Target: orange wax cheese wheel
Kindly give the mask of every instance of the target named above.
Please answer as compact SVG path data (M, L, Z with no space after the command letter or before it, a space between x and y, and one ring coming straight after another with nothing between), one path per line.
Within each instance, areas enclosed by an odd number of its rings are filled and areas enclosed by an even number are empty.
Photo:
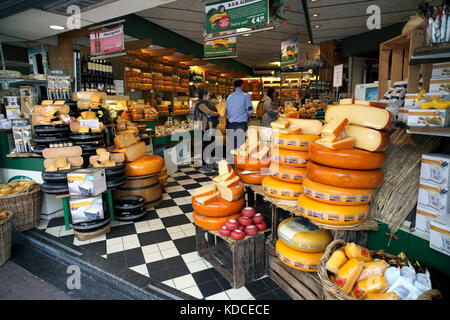
M272 161L269 170L270 175L271 175L278 180L291 183L295 183L299 184L303 183L303 180L306 172L305 168L294 167L281 165L278 162Z
M348 259L345 254L345 252L343 248L339 248L339 249L333 252L326 264L325 267L327 270L335 274L336 274L341 267L348 261Z
M302 193L302 185L298 184L290 183L282 181L276 179L271 176L267 176L263 179L262 184L263 192L270 196L277 198L288 200L296 200Z
M372 200L375 189L366 189L344 188L322 184L311 180L306 176L303 183L303 193L311 199L326 203L340 205L359 205L368 203Z
M294 217L283 220L280 224L277 231L278 237L283 241L285 245L292 249L304 252L323 252L332 240L331 233L327 230L321 229L312 224L308 221L304 221L305 219L297 217Z
M118 149L119 148L125 148L136 143L137 141L135 136L129 133L123 133L125 134L121 134L117 135L114 139L114 142Z
M325 121L326 123L330 122L332 118L347 118L349 124L353 124L375 129L380 130L384 130L388 128L392 124L393 120L393 116L389 111L382 109L361 105L333 105L328 107L325 116Z
M127 147L113 150L113 152L120 152L124 153L126 162L132 162L139 159L145 155L146 153L146 147L145 142L139 142Z
M217 230L221 228L225 223L228 219L233 219L237 220L241 215L240 213L241 212L230 215L221 217L215 217L205 216L200 214L195 211L194 210L193 215L194 221L196 225L203 229L210 230Z
M369 293L378 293L386 291L388 287L388 284L385 278L381 275L375 275L365 279L358 281L352 291L353 296L357 298L357 299L361 299L365 297Z
M348 258L356 258L365 262L368 262L373 260L368 249L362 246L356 244L352 242L347 244L344 249L346 254Z
M317 135L310 135L306 134L300 135L291 134L273 133L271 137L271 143L278 145L280 149L283 149L299 151L308 151L309 145L316 140L321 137Z
M138 159L131 162L127 163L126 168L126 175L130 177L141 176L149 175L161 172L161 171L164 166L164 160L161 156L155 155L144 155Z
M216 184L216 186L221 198L230 202L236 201L237 200L243 196L244 192L244 186L242 182L238 180L237 184L230 186L225 186L221 183ZM235 178L239 179L239 176Z
M385 260L381 259L379 259L379 260L367 262L365 263L364 268L362 272L358 281L363 280L371 276L379 275L380 276L384 275L384 271L389 267L389 265Z
M237 168L233 169L239 177L242 182L250 184L255 184L260 185L265 176L266 176L268 172L266 171L259 171L253 172L246 174L241 174L244 170Z
M265 168L270 166L270 161L268 158L261 160L254 158L249 158L238 155L234 155L234 163L237 168L250 171L261 171L261 168Z
M244 207L245 201L245 197L241 197L240 199L231 202L221 198L218 200L204 205L200 203L193 197L192 200L192 204L193 208L198 214L213 217L221 217L228 216L234 214L238 212Z
M309 154L310 160L323 165L337 168L359 170L370 170L379 169L384 164L386 157L385 153L376 153L358 149L354 149L332 150L318 144L312 143L310 147Z
M339 269L336 275L335 282L336 286L343 292L348 295L351 291L354 285L358 279L363 269L364 262L355 258L351 258Z
M325 166L320 165L312 161L309 161L306 168L306 172L309 179L313 181L331 186L346 188L359 188L366 189L379 187L383 181L384 175L382 170L358 170L342 169Z
M394 292L386 292L384 293L368 293L364 299L362 300L400 300L396 293Z
M365 204L364 205L350 206L335 205L319 202L307 197L306 195L302 194L298 199L298 207L300 214L311 220L324 224L335 225L356 225L367 219L369 212L369 205Z
M289 150L279 149L272 144L271 146L270 157L271 161L275 161L282 165L297 167L305 167L309 159L309 155L308 152L294 151Z
M279 238L276 243L276 255L280 261L292 268L308 272L317 272L319 264L324 252L303 252L293 249L289 247L282 241Z
M386 133L377 130L356 125L349 125L344 128L346 137L350 137L355 138L355 142L354 147L372 152L382 152L386 150L388 146L388 137Z

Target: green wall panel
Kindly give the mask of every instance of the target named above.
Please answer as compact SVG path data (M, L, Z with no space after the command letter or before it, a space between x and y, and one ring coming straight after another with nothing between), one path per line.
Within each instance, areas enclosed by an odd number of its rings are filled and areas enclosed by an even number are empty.
M22 170L43 171L45 166L43 165L44 159L42 158L9 158L5 156L10 153L8 141L7 136L9 132L0 132L0 168L5 168Z

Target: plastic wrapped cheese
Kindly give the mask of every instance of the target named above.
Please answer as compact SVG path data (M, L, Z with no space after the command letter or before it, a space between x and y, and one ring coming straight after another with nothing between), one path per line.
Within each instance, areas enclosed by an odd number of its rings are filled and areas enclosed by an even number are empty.
M329 271L335 274L338 272L339 268L341 268L348 260L348 259L345 254L345 252L343 248L339 248L339 249L333 252L333 253L327 262L325 268Z
M400 300L396 293L394 292L387 292L383 293L368 293L364 300Z
M389 265L385 260L381 259L378 260L365 263L364 268L360 276L359 281L366 279L372 276L376 276L377 275L382 276L384 275L384 271L389 267Z
M348 258L356 258L365 262L368 262L373 260L368 249L364 247L358 245L352 242L353 243L348 243L345 247L345 252Z
M352 291L354 297L358 298L356 299L361 299L365 297L368 293L372 293L383 292L387 290L388 286L388 284L384 277L379 275L374 275L376 276L371 276L365 279L358 281Z
M347 296L351 291L354 285L358 279L363 269L364 262L355 258L352 258L346 262L338 271L335 279L337 287L343 291Z

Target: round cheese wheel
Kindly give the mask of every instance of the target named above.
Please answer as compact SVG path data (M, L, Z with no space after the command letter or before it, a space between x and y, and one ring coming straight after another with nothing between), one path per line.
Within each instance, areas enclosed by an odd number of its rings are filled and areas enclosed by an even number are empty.
M277 198L288 200L296 200L301 195L302 191L302 185L298 184L290 183L282 181L276 179L271 176L267 176L263 179L262 184L263 192L270 196Z
M223 217L210 217L202 215L194 211L193 214L194 221L196 225L203 229L210 230L219 230L225 223L228 219L236 219L240 217L240 213L238 213L231 215Z
M333 150L312 142L309 152L310 159L315 162L327 166L344 169L365 170L370 170L379 169L384 164L386 157L385 153L380 153L370 152L358 149L351 149Z
M262 171L255 172L248 174L242 174L242 173L244 170L236 167L234 170L239 177L242 182L250 184L261 184L261 183L263 179L268 173L268 172L264 174Z
M311 143L320 138L320 136L316 135L289 134L275 133L271 137L271 143L279 145L279 148L282 149L300 151L308 151L310 143Z
M231 215L239 212L244 207L245 203L245 197L242 197L236 201L230 202L226 200L221 198L217 201L212 202L205 205L199 202L193 196L192 203L193 209L200 214L211 217L223 217Z
M301 184L305 175L306 170L303 168L295 167L280 165L278 162L272 161L269 170L270 175L271 175L278 180L286 182L293 183Z
M159 173L163 169L164 165L164 160L161 156L155 155L144 155L144 156L132 162L127 163L126 170L126 175L130 177L150 175L150 174Z
M289 150L279 149L275 145L271 144L270 157L271 161L275 161L282 165L288 166L299 167L305 167L309 159L309 155L308 152L294 151Z
M332 186L347 188L375 188L382 184L384 176L383 170L358 170L342 169L325 166L320 165L312 161L309 161L306 168L307 176L313 181Z
M278 239L275 246L276 250L276 255L282 262L290 267L303 271L310 272L317 272L320 262L324 252L303 252L295 250L285 245L285 243Z
M293 249L304 252L323 252L331 241L333 240L331 233L327 230L321 229L302 218L298 217L294 217L283 220L280 224L277 231L278 237L283 241L285 245Z
M248 158L237 155L234 155L234 161L235 167L236 167L240 169L252 171L261 171L261 168L265 168L270 166L270 162L267 158L262 161L259 160L255 158Z
M360 223L367 219L369 212L369 205L347 206L327 204L313 200L302 194L298 199L298 210L302 215L311 220L325 224L334 225L355 225Z
M375 191L374 189L366 189L344 188L318 183L311 180L306 176L303 182L303 193L310 198L324 203L349 206L360 205L369 203L372 199Z

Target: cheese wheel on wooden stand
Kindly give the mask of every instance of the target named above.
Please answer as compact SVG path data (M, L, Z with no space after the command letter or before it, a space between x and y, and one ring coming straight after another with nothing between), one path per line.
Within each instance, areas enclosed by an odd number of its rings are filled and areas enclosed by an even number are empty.
M366 220L369 213L369 205L365 204L356 206L344 206L328 204L316 201L309 198L303 194L298 199L298 209L300 214L309 219L320 223L332 225L356 225Z
M271 176L267 176L263 179L262 184L263 192L270 196L281 199L288 200L296 200L301 194L303 189L301 184L297 184L281 181L276 179Z
M310 253L298 251L288 247L279 239L276 243L276 256L284 263L290 267L303 271L310 272L317 272L320 262L324 252L318 252Z
M291 134L273 133L271 137L271 143L279 145L279 148L282 149L300 151L308 151L310 143L311 143L320 138L320 136L316 135L304 135L300 134L300 135Z
M269 171L270 175L274 177L275 179L286 182L291 183L301 184L303 181L306 172L305 168L287 166L281 165L277 161L272 161Z
M241 174L244 170L236 167L234 170L239 177L242 182L250 184L255 184L259 185L267 174L268 174L268 171L258 171L247 174Z
M255 158L247 158L242 156L236 155L234 155L234 161L235 167L239 168L240 169L252 171L261 171L261 168L266 168L270 166L270 160L267 158L262 161L259 160Z
M240 212L238 213L222 217L210 217L202 215L194 211L193 214L194 221L196 225L203 229L210 230L218 230L224 225L227 220L232 219L236 220L241 216Z
M126 175L130 177L141 176L148 175L161 172L164 166L164 160L161 156L155 155L144 155L144 156L132 162L127 163L126 168Z
M303 193L308 197L312 199L320 202L339 205L348 206L360 205L369 203L372 199L375 191L374 189L366 189L344 188L322 184L311 180L306 176L303 182Z
M270 157L271 161L277 162L282 165L290 166L295 167L305 167L309 159L309 155L308 152L295 151L280 149L276 147L278 146L271 144Z
M198 202L193 196L192 200L192 204L193 208L198 214L207 216L212 217L221 217L228 216L234 214L238 212L244 207L245 203L245 197L242 197L236 201L230 202L225 200L221 198L217 201L212 202L205 205Z
M385 153L370 152L358 149L353 149L333 150L312 142L309 152L310 160L323 165L337 168L357 170L370 170L379 169L384 164L386 157Z
M321 229L314 225L308 220L298 217L294 217L283 220L280 224L277 231L278 236L283 242L287 246L295 250L306 252L323 252L333 239L330 232L327 230Z
M383 170L358 170L342 169L325 166L320 165L312 161L309 161L306 168L306 172L309 179L313 181L332 186L347 188L375 188L382 184L384 176Z

